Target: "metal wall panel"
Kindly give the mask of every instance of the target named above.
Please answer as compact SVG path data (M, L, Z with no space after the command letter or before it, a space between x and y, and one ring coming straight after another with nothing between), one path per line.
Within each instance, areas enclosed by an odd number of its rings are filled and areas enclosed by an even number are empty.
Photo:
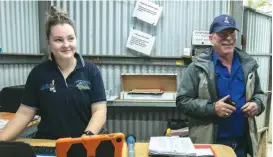
M245 51L250 54L272 54L272 49L271 45L272 39L272 18L271 16L260 13L252 9L246 8L245 7L244 16L244 35L246 39L246 46Z
M268 91L269 83L269 76L271 72L269 71L270 69L270 56L254 56L254 58L257 62L259 66L257 72L258 70L258 72L260 79L261 87L264 92L267 92Z
M40 49L39 42L39 29L38 6L38 1L0 1L0 19L1 23L0 28L0 46L3 50L3 52L16 53L24 53L35 54L39 53Z
M1 92L2 88L10 86L23 85L25 84L27 77L32 68L36 65L34 64L0 64L0 90Z
M163 12L157 26L153 26L140 21L132 17L133 10L136 2L134 1L95 1L51 1L51 4L68 10L70 16L76 23L76 27L78 38L78 52L85 54L100 55L120 55L131 56L137 54L125 47L129 33L131 28L136 27L134 28L150 34L156 36L155 44L151 54L153 56L181 56L185 48L191 47L191 40L192 30L208 30L211 23L214 17L220 14L228 12L228 1L153 1L156 3L163 6Z
M126 135L131 134L135 135L138 142L146 142L153 136L164 136L164 132L165 132L167 128L167 124L168 120L174 119L178 120L184 120L187 118L180 113L176 108L170 108L148 107L108 107L108 116L106 124L107 129L111 132L121 132Z
M142 65L144 66L134 65L114 65L108 64L110 65L98 65L98 66L101 71L106 91L107 90L111 90L111 94L113 95L117 95L120 93L121 87L121 83L120 78L121 74L126 73L150 73L148 74L157 73L176 73L177 75L177 88L180 84L181 80L185 67L179 66L150 66ZM0 64L0 90L4 87L16 85L20 85L25 84L26 79L28 75L31 70L36 64Z

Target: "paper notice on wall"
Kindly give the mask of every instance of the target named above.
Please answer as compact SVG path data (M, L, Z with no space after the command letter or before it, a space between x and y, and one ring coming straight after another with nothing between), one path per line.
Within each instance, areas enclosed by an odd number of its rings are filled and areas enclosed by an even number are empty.
M147 34L143 32L136 30L132 29L130 32L127 42L126 47L131 49L142 53L146 55L150 55L152 49L154 44L155 38L155 37L149 34Z
M209 31L197 30L193 30L192 39L192 45L211 45L211 43L209 39Z
M152 24L156 26L157 24L162 11L162 6L160 6L150 1L140 0L136 3L136 5L133 12L133 17L136 17L141 20L150 24Z

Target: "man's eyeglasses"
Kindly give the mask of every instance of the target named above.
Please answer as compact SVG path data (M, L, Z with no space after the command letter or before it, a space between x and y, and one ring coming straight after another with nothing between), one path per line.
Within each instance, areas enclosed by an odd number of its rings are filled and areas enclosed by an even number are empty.
M221 38L224 39L228 37L228 36L232 36L230 37L235 38L236 36L235 30L233 31L227 31L219 32L215 33Z

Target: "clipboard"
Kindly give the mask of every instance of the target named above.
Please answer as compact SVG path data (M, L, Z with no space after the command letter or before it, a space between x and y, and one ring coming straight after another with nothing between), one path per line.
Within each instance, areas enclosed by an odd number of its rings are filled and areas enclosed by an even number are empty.
M122 150L124 142L125 137L123 133L111 133L111 134L87 136L86 137L72 138L61 138L56 140L56 153L57 157L107 157L122 157Z

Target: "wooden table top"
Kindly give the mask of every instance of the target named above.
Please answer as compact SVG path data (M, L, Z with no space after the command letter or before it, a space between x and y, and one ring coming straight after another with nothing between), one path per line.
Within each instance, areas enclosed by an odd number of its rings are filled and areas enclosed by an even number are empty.
M236 157L236 155L232 148L224 145L213 144L209 145L211 146L215 153L217 157ZM17 139L17 141L20 141L28 143L32 146L51 147L55 147L55 140L34 139L33 139ZM135 157L149 157L148 154L148 143L136 143L135 146ZM127 144L125 143L123 147L123 151L122 154L123 157L127 157Z
M8 120L12 119L12 118L15 114L16 113L4 112L0 112L0 119L4 120ZM28 127L31 127L39 124L40 120L40 118L36 119L38 120L34 120L29 123Z
M4 112L0 112L0 119L9 120L13 117L15 113Z
M211 144L212 149L213 149L216 154L217 157L236 157L236 155L231 147L225 146L226 145ZM34 139L33 139L29 139L21 138L16 140L16 141L20 141L28 143L32 146L38 146L51 147L55 147L55 140ZM149 157L148 154L148 143L136 143L135 146L135 157ZM1 112L0 113L0 119L9 120L13 117L15 113ZM127 157L127 144L125 143L123 147L123 157ZM36 125L40 122L40 118L37 120L35 120L31 122L28 126L29 127Z

